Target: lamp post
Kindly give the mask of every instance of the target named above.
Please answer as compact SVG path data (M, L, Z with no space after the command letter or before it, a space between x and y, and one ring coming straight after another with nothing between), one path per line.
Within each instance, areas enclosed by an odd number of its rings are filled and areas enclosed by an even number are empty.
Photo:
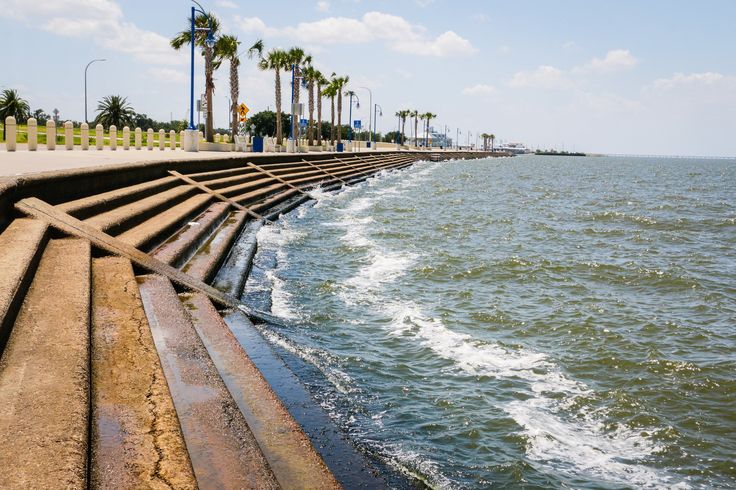
M373 141L373 128L374 122L372 125L370 110L373 105L372 100L372 90L366 87L356 87L358 88L366 90L369 92L369 107L368 105L369 113L369 132L371 135L371 144Z
M377 132L377 111L380 110L380 114L379 112L378 114L383 117L382 108L379 104L374 104L374 115L373 113L374 127L376 134ZM374 140L374 135L372 132L371 138L372 144Z
M191 47L190 52L191 57L190 76L190 109L189 113L190 117L189 127L186 132L187 139L184 150L189 151L198 151L198 144L199 137L194 135L197 131L194 122L194 62L196 38L196 32L200 31L204 31L208 32L205 42L206 46L210 48L214 47L215 41L212 29L212 21L199 3L194 0L191 1L198 7L191 6L191 32L190 43ZM205 16L209 23L209 28L198 28L195 24L195 19L197 12Z
M93 59L86 65L84 73L84 86L85 108L85 122L88 123L87 98L87 71L90 65L94 63L95 62L103 62L107 60L105 59Z
M348 91L349 99L349 135L348 139L352 148L353 125L352 116L353 97L357 98L356 99L356 108L359 109L360 107L359 97L352 91Z
M459 152L460 146L459 136L461 132L458 127L456 130L456 147Z

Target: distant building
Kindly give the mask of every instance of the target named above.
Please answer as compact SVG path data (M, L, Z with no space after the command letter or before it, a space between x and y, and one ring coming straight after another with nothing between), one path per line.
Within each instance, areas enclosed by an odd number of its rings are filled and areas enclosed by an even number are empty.
M453 141L450 137L436 131L430 127L429 136L429 147L442 148L452 147ZM424 147L427 143L425 136L421 133L418 138L418 145L414 137L407 137L406 141L408 146L415 146Z

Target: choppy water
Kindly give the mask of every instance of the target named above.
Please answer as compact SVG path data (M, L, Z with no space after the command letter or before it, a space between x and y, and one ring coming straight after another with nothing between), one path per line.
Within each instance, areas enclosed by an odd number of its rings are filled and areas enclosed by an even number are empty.
M275 226L261 229L256 271L247 288L251 294L269 285L273 313L298 320L302 327L270 330L268 338L313 364L324 376L310 384L335 420L369 451L436 488L514 486L553 488L736 488L736 161L530 157L419 164L407 170L387 173L339 194L316 193L317 203L294 211Z

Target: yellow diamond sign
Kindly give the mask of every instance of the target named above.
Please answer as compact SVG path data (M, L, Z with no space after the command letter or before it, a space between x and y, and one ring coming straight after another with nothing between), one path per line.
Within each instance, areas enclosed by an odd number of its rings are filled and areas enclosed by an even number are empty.
M238 112L241 118L245 118L248 112L249 112L249 108L243 103L241 103L238 107Z

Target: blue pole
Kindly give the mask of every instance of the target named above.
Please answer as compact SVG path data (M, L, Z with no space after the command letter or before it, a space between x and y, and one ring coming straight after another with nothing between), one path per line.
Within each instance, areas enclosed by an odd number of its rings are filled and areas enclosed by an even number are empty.
M191 6L191 59L190 82L190 122L189 129L192 130L196 129L194 125L193 115L194 99L194 65L195 43L195 7Z
M349 112L349 133L348 138L350 143L352 143L352 93L350 94L349 103L350 107Z
M290 132L290 139L294 140L294 126L295 122L294 120L295 116L294 103L294 94L295 70L295 66L293 63L291 66L292 70L291 91L291 106L292 106L291 110L292 118Z

